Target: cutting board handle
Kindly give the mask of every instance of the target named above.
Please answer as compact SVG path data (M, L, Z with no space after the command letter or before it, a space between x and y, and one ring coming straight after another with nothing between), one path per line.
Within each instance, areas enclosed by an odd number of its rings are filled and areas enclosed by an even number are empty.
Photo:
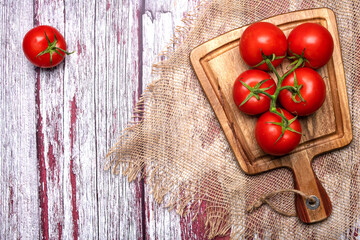
M309 196L315 196L311 199L307 199L300 195L296 195L295 203L297 215L302 222L307 223L313 223L321 221L327 218L330 214L332 210L331 202L325 190L313 171L311 164L311 159L309 159L306 153L300 153L292 163L292 170L294 174L294 181L295 189L299 190Z

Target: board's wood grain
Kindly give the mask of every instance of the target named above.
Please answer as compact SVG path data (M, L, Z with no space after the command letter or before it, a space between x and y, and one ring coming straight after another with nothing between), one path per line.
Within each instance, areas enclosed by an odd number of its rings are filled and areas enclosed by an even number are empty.
M28 7L20 7L16 1L7 1L1 3L0 10L0 17L1 21L0 26L0 43L2 47L0 55L0 149L0 239L19 239L21 238L38 239L41 225L39 205L39 189L41 189L38 179L38 167L36 143L36 129L37 121L36 116L35 75L34 68L30 65L24 57L21 49L22 39L28 29L32 27L33 23L33 1L25 1L22 3Z
M193 50L191 54L191 61L201 84L215 112L238 161L244 172L250 174L255 174L281 167L287 167L293 170L296 188L309 196L313 195L320 199L320 206L315 209L305 207L305 198L296 198L298 216L303 222L310 223L322 221L330 215L332 207L326 192L311 169L311 161L316 155L345 146L352 140L352 134L349 109L346 90L344 70L342 66L342 59L335 15L330 9L323 8L294 12L275 16L264 20L275 24L287 34L296 26L302 23L311 22L320 24L329 30L334 40L334 51L332 57L327 65L318 70L322 76L326 76L325 81L327 89L326 99L322 107L315 113L310 116L299 119L305 135L297 148L288 154L280 157L271 156L263 152L254 139L255 124L257 119L240 112L234 102L232 96L232 86L238 75L249 68L241 59L238 48L239 41L246 26L229 32L205 43ZM287 63L277 68L282 74L287 70Z

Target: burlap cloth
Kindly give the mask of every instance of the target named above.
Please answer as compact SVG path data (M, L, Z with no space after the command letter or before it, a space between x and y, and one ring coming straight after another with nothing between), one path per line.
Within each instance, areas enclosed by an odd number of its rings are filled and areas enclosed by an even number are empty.
M154 81L145 91L134 112L136 121L121 133L119 141L110 152L106 168L111 168L115 174L121 171L131 180L141 177L146 177L146 183L150 185L155 199L181 214L192 211L196 214L201 203L205 201L205 209L207 233L210 238L225 234L231 229L231 237L235 239L253 236L272 239L337 239L341 237L350 238L357 235L356 222L359 218L360 160L359 156L360 88L360 54L360 5L358 1L321 0L317 1L307 0L300 1L278 0L214 0L203 3L185 18L185 26L178 29L170 45L160 57L166 59L154 66ZM254 176L246 176L238 165L213 111L200 85L190 64L189 53L195 47L208 40L228 31L271 16L296 10L313 8L328 7L336 13L345 71L354 138L349 146L317 157L313 163L314 170L326 190L333 204L333 210L331 216L323 222L311 225L304 224L295 217L286 217L279 214L266 205L249 214L244 210L264 194L280 189L293 189L292 173L286 169L280 169ZM274 196L271 201L283 210L289 212L295 212L293 192Z

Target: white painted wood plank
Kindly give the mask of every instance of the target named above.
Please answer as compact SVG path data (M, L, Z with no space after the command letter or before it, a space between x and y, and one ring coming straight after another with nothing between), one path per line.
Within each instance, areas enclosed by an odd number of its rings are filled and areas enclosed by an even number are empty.
M166 11L158 12L153 9L146 9L145 15L143 15L143 81L144 87L151 82L151 69L156 56L160 53L169 42L171 37L173 36L173 21L171 12ZM150 193L150 189L146 184L145 191L146 221L146 229L147 239L178 239L181 237L180 232L180 220L178 216L172 212L168 212L166 209L162 209L156 202Z
M95 86L97 144L98 148L98 167L97 174L98 178L99 230L100 239L142 239L143 234L142 225L142 186L140 182L129 183L126 177L122 175L115 176L108 171L103 171L103 162L108 151L116 142L121 131L126 127L129 120L131 120L132 110L139 95L139 86L138 86L141 63L140 49L141 33L139 17L142 6L141 0L134 0L130 1L118 1L96 2L96 22L95 29L96 47Z
M97 177L96 175L97 167L96 120L96 109L94 96L95 90L95 68L96 64L95 49L95 32L93 31L95 24L95 1L65 1L65 36L69 44L69 49L77 52L68 57L65 65L64 78L64 98L63 102L64 110L64 188L64 220L65 227L64 238L68 239L77 236L81 239L97 239L98 235Z
M145 13L143 16L143 81L144 89L151 81L151 68L157 55L168 45L175 32L174 31L176 26L183 25L181 21L187 12L194 9L198 5L200 1L193 0L151 1L145 1ZM198 231L201 227L197 221L191 223L191 216L182 219L174 210L170 212L162 205L157 204L150 193L150 188L146 184L145 189L146 225L146 239L187 239L190 237L193 239L203 239L206 234L202 231Z
M0 38L0 43L2 47L0 54L0 163L0 239L21 239L19 238L39 239L40 214L38 206L38 191L39 187L38 182L36 151L36 135L35 131L36 121L35 114L36 110L35 105L35 76L34 67L30 64L24 56L22 50L22 40L27 31L32 27L33 21L33 1L22 1L27 7L19 7L18 1L6 1L1 3L0 10L0 29L1 33Z

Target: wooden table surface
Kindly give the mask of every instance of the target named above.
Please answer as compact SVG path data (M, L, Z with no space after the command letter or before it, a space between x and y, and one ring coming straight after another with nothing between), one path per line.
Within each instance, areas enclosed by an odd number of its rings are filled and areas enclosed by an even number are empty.
M83 1L69 0L65 1L51 0L1 0L0 59L0 233L0 239L206 239L203 217L191 222L192 215L180 218L174 211L169 211L154 201L144 180L129 183L125 176L115 176L103 170L105 156L131 118L133 106L150 81L151 66L155 57L169 42L177 25L181 25L184 14L199 4L200 0L103 0ZM27 31L38 25L50 25L58 29L66 39L69 51L76 51L57 67L50 69L41 69L33 66L25 57L22 50L22 40Z
M0 145L0 239L187 239L205 239L204 224L201 219L191 222L191 216L182 219L174 212L170 212L155 202L143 182L129 183L125 176L115 176L103 170L105 155L131 118L132 109L139 96L150 81L151 66L155 57L169 42L177 25L181 25L184 14L199 4L200 0L99 0L95 1L15 0L3 0L0 5L1 29L0 41L2 48L0 52ZM66 39L69 51L77 51L57 67L49 70L34 67L25 57L22 50L22 40L27 31L38 25L50 25L58 29Z

